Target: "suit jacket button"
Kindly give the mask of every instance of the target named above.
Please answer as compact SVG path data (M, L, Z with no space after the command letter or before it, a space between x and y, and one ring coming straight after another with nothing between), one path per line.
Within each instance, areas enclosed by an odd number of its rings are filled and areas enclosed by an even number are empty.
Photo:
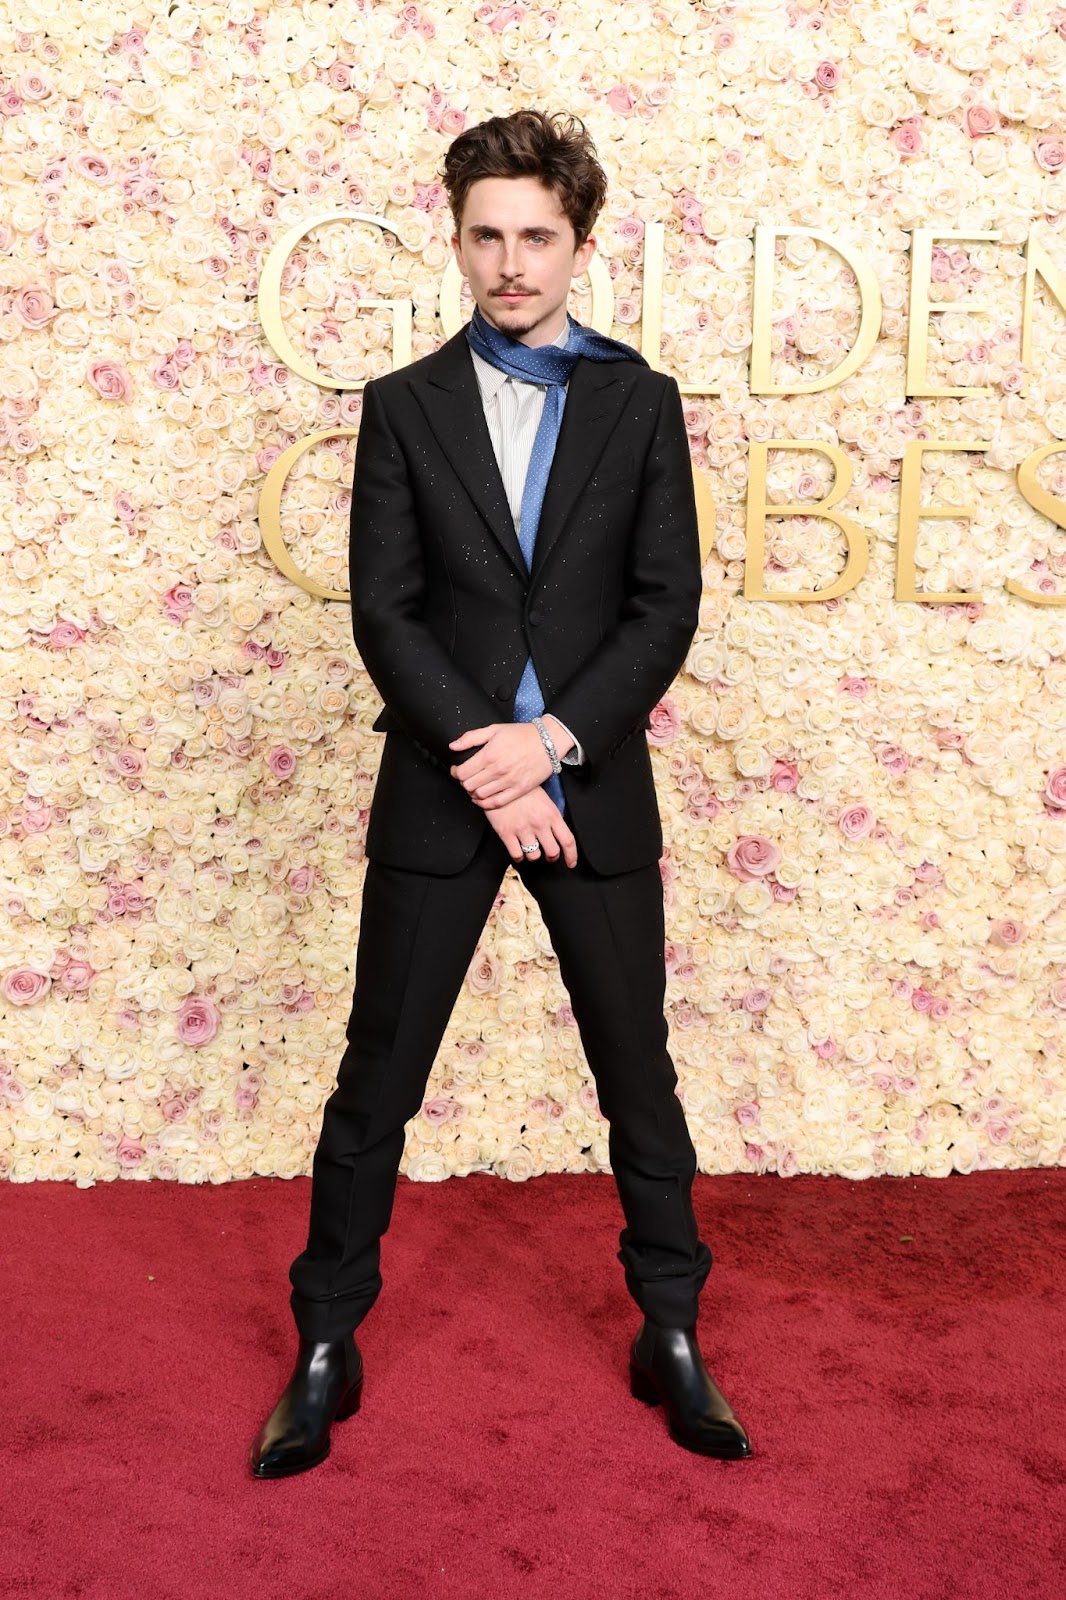
M541 620L541 613L534 609L532 609L528 615L528 621L533 626L537 626Z
M508 684L499 684L495 691L495 696L499 699L506 701L510 698L510 690Z

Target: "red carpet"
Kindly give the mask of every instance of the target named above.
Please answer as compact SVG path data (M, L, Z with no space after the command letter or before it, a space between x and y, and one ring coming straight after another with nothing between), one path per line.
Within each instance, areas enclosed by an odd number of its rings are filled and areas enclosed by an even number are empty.
M1066 1169L1038 1169L929 1179L697 1178L696 1211L716 1259L701 1304L700 1338L710 1369L745 1424L757 1454L748 1462L697 1458L669 1441L662 1412L629 1397L625 1350L639 1319L614 1256L620 1217L610 1176L550 1175L515 1185L488 1175L401 1187L383 1251L384 1292L358 1334L367 1372L362 1412L334 1428L332 1458L306 1475L268 1483L250 1479L247 1447L288 1377L295 1349L286 1268L303 1243L310 1182L263 1179L208 1188L122 1181L85 1189L42 1183L6 1188L2 1596L48 1600L511 1600L646 1600L830 1600L998 1600L1015 1595L1058 1600L1066 1593L1066 1308Z

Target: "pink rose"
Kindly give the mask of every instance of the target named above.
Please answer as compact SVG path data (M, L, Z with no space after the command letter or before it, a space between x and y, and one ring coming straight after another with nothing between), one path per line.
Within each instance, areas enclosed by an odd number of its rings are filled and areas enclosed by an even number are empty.
M997 113L989 106L980 101L967 108L965 119L966 130L971 137L978 137L996 132L999 127L999 121Z
M913 156L921 152L923 144L923 137L920 127L910 122L905 122L892 131L892 143L901 156L905 158Z
M1066 765L1053 769L1049 772L1044 792L1045 807L1054 810L1066 809Z
M1049 996L1053 1004L1062 1009L1066 1010L1066 977L1056 981L1051 987L1049 991Z
M769 1006L771 999L771 992L764 988L752 988L745 992L741 1000L741 1005L744 1010L751 1012L763 1011Z
M27 285L20 289L10 300L10 309L16 319L25 327L32 330L43 329L54 314L55 306L49 289L45 286Z
M193 593L191 588L188 584L180 582L175 584L161 597L168 616L172 620L179 623L185 619L193 607Z
M96 973L89 963L82 960L74 959L69 961L57 977L57 985L69 993L78 993L87 991Z
M101 361L90 364L87 374L88 381L103 399L127 402L133 397L133 383L127 371L120 363L110 361Z
M1058 174L1066 163L1066 142L1061 134L1045 134L1037 137L1034 142L1033 151L1036 162L1044 170L1053 174Z
M845 676L838 682L838 691L846 693L857 699L864 699L870 691L869 681L865 677Z
M467 979L470 991L476 994L484 994L497 991L499 987L499 972L497 960L492 951L486 949L477 952L468 970Z
M821 91L833 91L837 86L840 79L840 69L837 63L830 60L823 60L818 65L815 72L815 82Z
M782 856L780 848L772 841L760 834L745 834L738 837L726 853L726 863L740 881L754 881L769 876L780 863Z
M49 632L49 643L52 648L66 648L83 642L86 633L72 622L60 619Z
M814 1052L818 1058L823 1060L832 1058L837 1053L837 1046L835 1041L830 1037L813 1045Z
M759 1105L757 1101L749 1101L736 1106L734 1114L738 1123L743 1126L752 1126L757 1124L759 1119Z
M770 785L776 792L789 793L795 792L798 782L798 769L795 763L778 758L774 763L770 776Z
M876 821L875 815L869 807L861 804L845 807L838 819L838 825L846 838L853 839L865 838L873 829Z
M45 803L37 801L32 797L26 797L23 809L23 827L28 834L40 834L48 831L54 819L53 809Z
M285 744L276 747L269 752L267 758L267 764L274 776L280 779L286 779L290 777L295 769L296 761L295 752Z
M125 747L111 754L111 762L115 771L123 777L138 777L143 771L146 761L146 753L134 747Z
M439 1096L425 1102L422 1108L422 1114L430 1124L437 1125L460 1120L464 1111L463 1105L447 1097Z
M158 360L148 368L148 374L151 380L158 388L168 391L174 391L180 388L180 369L171 357L166 357Z
M650 744L660 746L672 742L678 735L680 728L680 720L674 701L668 696L664 696L651 711L649 719L651 725L647 731L647 739Z
M135 1166L143 1160L146 1154L144 1146L138 1141L124 1134L116 1147L115 1154L121 1165L128 1168Z
M313 883L313 870L308 864L294 869L289 875L289 884L294 893L305 894L309 891Z
M465 112L457 107L449 106L441 115L439 124L441 132L450 137L454 137L465 130L467 118Z
M13 1005L29 1005L34 1003L45 995L51 987L52 981L50 975L25 966L9 970L0 981L0 994Z
M1026 938L1028 930L1027 925L1010 918L1001 918L992 922L989 934L989 942L1001 947L1012 947L1020 943Z
M634 101L623 85L616 85L608 91L605 98L612 110L621 115L628 115L633 109Z
M208 998L201 996L187 996L181 1003L177 1015L177 1032L182 1043L194 1048L207 1044L215 1037L219 1026L219 1013L213 1002Z
M686 1031L700 1025L703 1019L703 1015L690 1001L682 1000L671 1005L670 1012L670 1025L672 1029Z
M501 7L489 23L490 29L496 32L501 32L513 22L520 21L525 14L523 8L513 5Z

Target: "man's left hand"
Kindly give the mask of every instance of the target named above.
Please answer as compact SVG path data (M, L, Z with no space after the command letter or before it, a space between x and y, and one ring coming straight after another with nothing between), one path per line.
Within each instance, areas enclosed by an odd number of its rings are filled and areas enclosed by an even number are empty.
M537 729L531 722L494 724L469 730L450 743L450 748L460 750L476 745L481 746L473 756L449 769L452 776L459 780L475 803L484 808L496 808L506 805L540 785L552 772L551 762ZM556 733L556 725L546 720L561 757L573 742Z

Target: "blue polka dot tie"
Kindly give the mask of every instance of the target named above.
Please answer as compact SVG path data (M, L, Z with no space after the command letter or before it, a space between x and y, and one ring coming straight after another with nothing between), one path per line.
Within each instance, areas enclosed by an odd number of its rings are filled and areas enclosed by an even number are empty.
M468 341L482 358L514 378L546 385L544 407L533 444L523 489L518 536L527 570L531 569L541 510L563 414L567 383L580 356L596 360L632 360L647 366L646 360L631 348L582 325L568 316L569 337L566 345L529 346L499 331L476 309L467 328ZM514 699L513 721L529 721L544 710L544 697L531 655L527 659ZM561 811L565 814L565 801L559 775L552 773L542 784Z

